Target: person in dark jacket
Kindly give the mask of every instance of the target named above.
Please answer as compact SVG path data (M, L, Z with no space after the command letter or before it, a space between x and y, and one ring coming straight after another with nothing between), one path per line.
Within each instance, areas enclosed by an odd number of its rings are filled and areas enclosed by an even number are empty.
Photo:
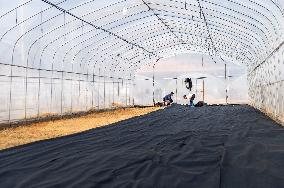
M174 94L172 91L171 93L167 95L163 98L164 104L166 106L171 105L169 104L173 103L172 97Z

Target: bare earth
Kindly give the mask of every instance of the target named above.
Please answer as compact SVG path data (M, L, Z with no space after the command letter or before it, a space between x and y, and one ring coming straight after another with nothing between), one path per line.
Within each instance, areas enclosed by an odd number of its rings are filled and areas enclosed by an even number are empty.
M11 128L0 131L0 150L12 147L29 143L37 141L42 140L64 136L72 134L107 125L137 116L144 115L157 110L160 108L154 107L149 107L147 108L135 108L119 109L111 111L93 113L85 116L68 119L59 120L32 124L27 126L23 126L15 128Z

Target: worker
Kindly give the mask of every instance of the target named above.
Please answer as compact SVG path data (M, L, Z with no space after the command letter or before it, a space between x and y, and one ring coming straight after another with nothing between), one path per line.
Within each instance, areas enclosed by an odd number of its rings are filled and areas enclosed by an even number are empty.
M186 88L190 90L191 92L192 88L192 82L191 78L186 78L184 82L185 82Z
M200 101L194 105L196 106L194 107L202 107L208 104L204 103L204 101Z
M188 105L188 99L187 95L183 95L183 100L182 104L184 105Z
M194 104L195 94L193 94L190 99L189 107L194 107Z
M163 98L164 104L166 106L171 105L169 104L173 103L172 97L174 94L174 92L171 92L171 93L167 95Z

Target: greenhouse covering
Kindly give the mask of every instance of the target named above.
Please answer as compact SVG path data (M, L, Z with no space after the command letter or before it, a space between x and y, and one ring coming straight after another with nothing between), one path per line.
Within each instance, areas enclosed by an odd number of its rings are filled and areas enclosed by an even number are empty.
M266 112L276 119L284 121L284 1L278 0L103 0L20 0L14 1L0 0L0 81L1 85L0 98L0 123L9 123L21 120L88 110L111 108L117 106L129 106L136 105L138 100L140 105L150 105L141 99L147 97L152 99L158 86L155 82L154 74L142 82L137 76L137 72L144 66L152 66L154 71L155 64L164 59L186 53L202 54L212 59L211 64L224 64L230 62L247 67L248 93L251 105ZM153 98L153 103L159 99Z

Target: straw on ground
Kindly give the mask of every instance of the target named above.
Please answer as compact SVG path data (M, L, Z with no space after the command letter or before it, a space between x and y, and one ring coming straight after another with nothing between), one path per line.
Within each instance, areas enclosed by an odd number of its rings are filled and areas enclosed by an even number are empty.
M10 128L0 131L0 149L4 149L33 142L37 141L42 140L64 136L76 133L103 126L133 117L143 115L154 111L160 109L155 107L150 107L146 108L132 108L112 110L113 111L98 112L84 116L67 119L45 122L39 123L35 123L27 126L23 126L14 128Z

